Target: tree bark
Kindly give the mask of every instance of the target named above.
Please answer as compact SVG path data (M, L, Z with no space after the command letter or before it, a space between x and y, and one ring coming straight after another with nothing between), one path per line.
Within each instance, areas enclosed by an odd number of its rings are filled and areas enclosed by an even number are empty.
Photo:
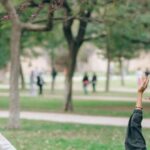
M124 69L123 71L124 67L123 69L123 63L121 58L119 58L119 63L120 71L121 85L124 86L125 86L124 77Z
M76 61L78 52L78 50L73 49L75 50L70 50L69 60L68 67L68 71L66 75L66 81L65 85L66 83L66 87L65 91L66 89L65 98L66 102L65 107L65 111L73 111L72 95L72 91L73 83L72 79L73 77L76 65Z
M65 87L66 85L65 90L66 90L65 93L65 101L66 99L65 107L65 111L73 111L72 95L72 77L68 75L66 75L66 80L65 85L66 83Z
M10 80L10 102L9 106L10 110L9 117L9 122L8 127L11 128L19 128L20 126L20 108L19 91L19 77L20 63L19 56L20 58L20 53L19 51L20 47L21 29L19 25L19 24L14 22L12 26L11 44L11 63Z
M107 63L107 67L106 80L106 84L105 91L108 92L109 92L110 88L110 65L111 61L109 57L108 58Z

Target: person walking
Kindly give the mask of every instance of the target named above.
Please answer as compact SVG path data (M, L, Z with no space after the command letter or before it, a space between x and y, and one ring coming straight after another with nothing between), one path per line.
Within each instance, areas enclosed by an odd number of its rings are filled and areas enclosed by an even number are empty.
M35 96L36 94L35 85L36 81L35 83L36 78L36 74L34 70L32 70L30 74L30 92L31 96Z
M43 89L44 81L42 75L42 73L39 73L37 76L37 85L39 89L39 95L42 95L43 93Z
M142 109L143 111L142 100L143 94L147 87L149 82L149 78L147 77L142 77L140 84L138 86L138 95L135 108L133 111L133 112L129 120L127 130L125 141L125 150L147 150L146 146L146 142L142 133L142 127L141 123L143 118L143 113Z
M95 73L94 73L92 77L92 81L91 82L93 90L93 92L97 92L96 91L97 77Z
M53 67L51 72L52 80L51 87L51 91L54 91L55 84L55 80L57 75L57 72L55 68Z
M83 77L83 81L82 79L83 85L83 89L85 94L88 94L87 87L89 83L89 78L86 72Z

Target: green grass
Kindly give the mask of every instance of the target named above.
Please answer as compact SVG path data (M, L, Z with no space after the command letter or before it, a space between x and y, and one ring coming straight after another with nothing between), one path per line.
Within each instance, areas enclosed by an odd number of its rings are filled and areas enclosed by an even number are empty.
M134 108L135 102L131 102L109 101L100 101L88 100L84 101L78 100L74 100L74 112L72 112L76 114L91 115L95 115L114 116L124 116L128 117L130 114L133 108ZM64 105L64 101L59 99L54 99L39 97L21 97L21 110L32 111L37 111L54 112L65 113L63 110ZM9 109L8 108L8 97L0 97L0 109L5 110ZM150 103L148 102L144 102L144 114L146 118L150 117Z
M120 127L96 126L98 125L88 125L70 124L56 123L37 121L29 121L23 120L22 123L22 128L18 130L8 130L4 128L5 124L6 124L6 120L4 120L0 119L0 129L2 134L6 136L17 149L18 150L124 150L124 140L125 136L126 128ZM144 129L144 135L146 139L146 142L150 140L150 129ZM150 143L148 142L147 142L148 146L149 147L150 147Z
M104 96L115 97L113 96L118 97L132 97L130 98L136 97L136 93L134 92L125 92L127 91L123 92L125 91L121 92L120 92L113 90L115 91L106 92L102 91L98 91L95 93L94 93L90 91L89 90L88 95L85 95L83 91L78 90L74 90L74 96L95 96L93 97L100 96ZM65 92L61 90L57 90L52 93L50 93L47 89L46 91L45 89L44 94L48 96L48 95L52 94L53 95L63 95L64 93ZM150 95L147 91L145 95L146 96Z
M102 91L98 91L94 93L90 91L89 91L87 95L85 95L83 91L79 90L74 90L73 93L74 96L79 96L83 97L81 96L93 97L94 100L94 97L104 97L102 96L106 97L108 96L109 98L113 97L111 98L116 97L120 97L121 100L121 97L126 98L133 98L135 99L137 95L137 93L135 92L119 91L120 92L113 90L115 91L106 92ZM62 96L63 99L64 94L64 90L56 90L53 92L49 91L51 90L45 89L44 92L44 96L50 97L51 96ZM29 90L25 90L25 91L20 90L20 95L25 95L29 96L30 95ZM149 91L147 91L144 93L144 97L150 97ZM0 91L0 94L1 92L7 94L8 94L8 90L4 90L2 91L4 92Z

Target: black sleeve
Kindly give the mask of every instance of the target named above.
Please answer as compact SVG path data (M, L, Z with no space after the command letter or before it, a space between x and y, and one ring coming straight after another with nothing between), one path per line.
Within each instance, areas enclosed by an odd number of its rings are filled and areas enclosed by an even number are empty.
M144 138L142 134L142 129L141 124L143 117L143 115L142 110L139 110L135 109L129 120L127 131L125 142L125 150L146 150L146 143Z

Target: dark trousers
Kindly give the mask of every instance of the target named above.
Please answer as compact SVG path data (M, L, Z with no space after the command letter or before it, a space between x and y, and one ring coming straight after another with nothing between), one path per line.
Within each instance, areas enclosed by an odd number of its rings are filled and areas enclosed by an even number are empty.
M39 95L42 95L43 93L43 86L42 85L38 85L39 87Z
M84 84L83 87L85 95L86 94L88 94L87 85L88 84Z
M143 117L143 115L142 110L137 110L135 109L129 120L127 131L125 142L125 150L146 150L146 143L144 138L142 134L142 129L141 124Z
M96 85L97 84L93 83L92 82L93 92L96 92Z

